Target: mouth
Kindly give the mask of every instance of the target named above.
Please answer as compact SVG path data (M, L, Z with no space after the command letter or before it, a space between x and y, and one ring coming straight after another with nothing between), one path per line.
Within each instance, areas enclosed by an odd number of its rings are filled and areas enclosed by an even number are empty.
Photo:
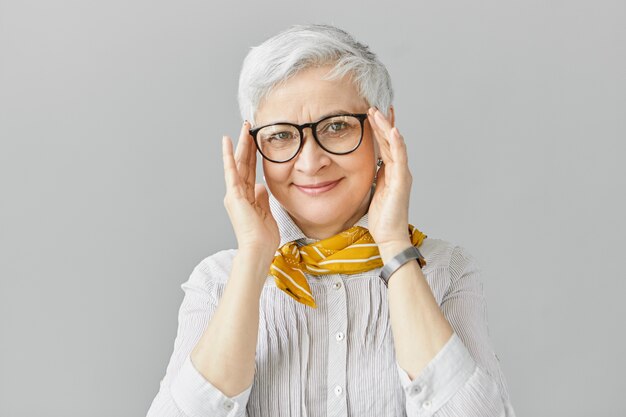
M337 185L342 179L333 181L329 181L313 185L301 185L293 184L297 189L308 195L313 195L313 196L321 194L331 190L337 186Z

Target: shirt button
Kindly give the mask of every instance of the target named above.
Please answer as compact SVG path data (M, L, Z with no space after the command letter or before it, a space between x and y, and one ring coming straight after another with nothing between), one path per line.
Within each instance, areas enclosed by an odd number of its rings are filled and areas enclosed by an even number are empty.
M422 388L420 386L416 385L417 386L413 386L410 391L411 395L415 395L420 393L422 390Z
M339 341L343 340L344 338L344 333L340 332L339 331L336 335L336 340Z
M423 404L423 408L428 409L431 407L431 402L427 400Z
M334 390L335 394L338 396L340 396L342 394L343 390L341 386L336 386Z
M233 402L228 400L226 401L224 401L223 405L224 409L229 410L231 410L233 407Z
M340 289L342 284L338 282L334 284L333 283L333 288L336 289Z

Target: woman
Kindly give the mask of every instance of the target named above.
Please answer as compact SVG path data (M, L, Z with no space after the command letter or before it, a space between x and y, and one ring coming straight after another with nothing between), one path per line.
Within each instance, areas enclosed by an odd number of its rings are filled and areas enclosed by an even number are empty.
M412 181L404 137L394 125L393 95L388 72L369 49L342 30L326 25L294 26L252 49L244 61L239 84L239 104L244 121L235 152L228 136L222 141L226 186L225 205L237 238L238 249L221 251L201 261L182 288L185 292L173 354L147 416L433 416L514 416L504 379L488 333L485 303L477 264L464 248L440 239L428 238L407 219ZM262 157L265 184L255 184L256 150Z

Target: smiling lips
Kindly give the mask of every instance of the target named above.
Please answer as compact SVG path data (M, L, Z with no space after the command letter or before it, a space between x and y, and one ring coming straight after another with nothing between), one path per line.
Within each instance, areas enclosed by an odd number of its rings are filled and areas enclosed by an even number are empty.
M317 195L328 191L334 188L341 180L340 178L339 180L323 182L323 183L307 185L298 185L294 184L296 188L297 188L304 193L308 195Z

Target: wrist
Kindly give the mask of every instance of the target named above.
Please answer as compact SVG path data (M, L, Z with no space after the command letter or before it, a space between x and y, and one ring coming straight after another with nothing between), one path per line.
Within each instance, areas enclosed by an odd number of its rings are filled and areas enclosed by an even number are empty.
M242 254L240 255L249 258L255 258L266 261L271 263L275 255L277 248L272 250L269 245L252 245L249 244L245 245L239 245L237 251L237 255Z
M237 250L233 262L241 265L256 275L260 275L267 274L274 257L275 251L269 254L266 247L262 252L259 248L242 247Z
M386 242L378 245L378 247L382 262L385 264L389 262L393 257L397 255L404 250L412 246L412 242L408 238L402 239Z

